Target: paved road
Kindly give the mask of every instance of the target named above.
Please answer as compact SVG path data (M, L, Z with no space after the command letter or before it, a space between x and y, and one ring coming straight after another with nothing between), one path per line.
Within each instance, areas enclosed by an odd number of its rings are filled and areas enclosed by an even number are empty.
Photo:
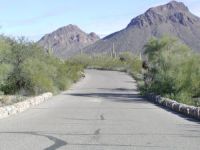
M123 73L108 71L104 71L86 70L86 78L77 84L70 90L54 97L49 101L20 114L6 119L0 120L0 150L81 150L191 150L200 150L200 124L181 117L158 107L146 101L139 96L136 87L135 81L127 75Z

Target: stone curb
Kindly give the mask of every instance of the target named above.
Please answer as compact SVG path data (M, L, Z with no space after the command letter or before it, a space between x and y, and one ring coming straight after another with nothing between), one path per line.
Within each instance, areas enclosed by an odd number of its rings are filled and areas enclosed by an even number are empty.
M20 102L16 103L12 105L1 107L0 108L0 119L8 117L24 111L31 107L35 106L46 101L51 97L54 95L51 93L44 93L44 94L34 97L28 98L27 100Z
M148 100L165 107L169 109L182 114L188 117L191 117L195 119L200 120L200 107L196 107L187 105L185 104L179 103L173 100L159 96L160 95L156 95L152 93L148 94L146 94L146 97Z

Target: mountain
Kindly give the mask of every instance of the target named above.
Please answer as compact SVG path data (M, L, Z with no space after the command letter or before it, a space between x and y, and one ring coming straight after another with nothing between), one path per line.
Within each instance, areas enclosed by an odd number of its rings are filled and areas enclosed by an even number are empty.
M94 43L95 42L100 39L96 34L92 32L93 33L88 34L82 31L81 29L74 25L67 25L69 26L62 27L53 32L49 34L47 34L38 41L38 44L43 47L47 50L49 50L56 56L60 58L66 58L73 55L77 53L80 53L81 49L82 49L87 46Z
M114 47L116 52L126 51L130 51L135 52L143 51L144 46L148 40L152 37L160 37L164 35L176 37L193 49L195 51L200 52L200 18L192 14L186 6L182 2L172 1L167 4L156 7L151 8L147 10L144 14L140 15L133 19L131 21L126 28L110 35L85 48L84 51L87 53L95 53L110 52Z

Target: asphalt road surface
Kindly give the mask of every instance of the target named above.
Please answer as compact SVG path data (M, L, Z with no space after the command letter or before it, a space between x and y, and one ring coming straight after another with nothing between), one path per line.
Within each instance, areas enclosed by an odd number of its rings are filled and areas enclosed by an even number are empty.
M200 124L192 120L180 116L169 111L163 109L145 100L137 93L135 81L129 76L124 73L109 71L86 70L86 77L76 84L68 91L55 96L45 103L14 116L0 120L0 150L86 150L200 150Z

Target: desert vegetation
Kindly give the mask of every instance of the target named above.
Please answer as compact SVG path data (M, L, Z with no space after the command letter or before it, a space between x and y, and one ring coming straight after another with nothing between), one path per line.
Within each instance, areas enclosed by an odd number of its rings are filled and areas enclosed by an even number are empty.
M200 55L196 53L192 52L192 50L185 45L181 43L177 40L172 38L164 37L160 39L151 39L145 46L145 51L146 59L145 63L146 69L144 75L144 79L145 83L143 87L141 88L143 92L152 92L158 94L162 96L171 98L179 102L191 105L200 106L200 102L198 98L200 97Z
M1 95L37 95L46 92L51 92L55 93L61 90L67 89L71 84L79 79L83 70L83 66L77 63L73 64L67 61L63 61L47 53L35 43L27 41L25 38L21 38L17 39L6 37L2 35L0 37L0 87Z
M196 53L192 52L192 50L174 38L164 37L160 39L151 39L145 46L145 50L143 60L137 55L130 52L122 52L118 54L102 54L90 55L82 53L65 61L55 57L34 43L28 41L24 38L15 39L0 35L0 89L1 95L20 95L24 96L31 95L37 95L46 92L51 92L55 93L67 89L70 85L78 80L82 75L84 68L124 71L129 73L136 79L138 80L138 84L140 89L143 94L152 92L156 94L176 100L183 103L198 106L200 106L199 96L200 98L200 55Z
M85 67L83 68L97 69L106 70L123 71L127 72L132 75L136 77L137 76L140 74L141 74L142 66L142 61L139 56L127 51L127 52L120 53L115 55L109 54L98 54L94 55L82 54L75 56L68 60L70 62L73 64L76 63L81 64Z

